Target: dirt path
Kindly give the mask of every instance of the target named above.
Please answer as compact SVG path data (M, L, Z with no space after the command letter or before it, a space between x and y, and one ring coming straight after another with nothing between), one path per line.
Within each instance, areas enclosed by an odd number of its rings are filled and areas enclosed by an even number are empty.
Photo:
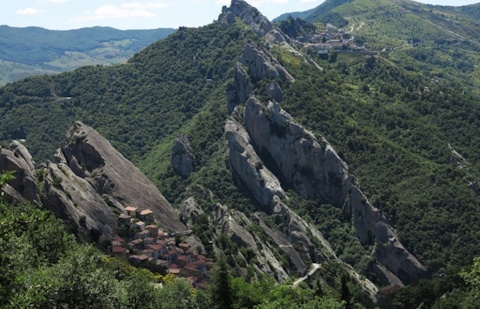
M299 284L305 280L310 276L316 272L321 266L320 264L314 263L313 264L311 269L306 276L299 278L296 280L294 282L292 286L295 287Z

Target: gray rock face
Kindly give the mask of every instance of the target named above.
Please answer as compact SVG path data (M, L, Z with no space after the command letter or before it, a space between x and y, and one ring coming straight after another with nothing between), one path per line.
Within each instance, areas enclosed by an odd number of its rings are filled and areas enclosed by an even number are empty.
M400 242L395 232L392 227L382 222L376 223L376 249L374 253L374 257L389 270L395 274L402 282L407 283L411 282L413 279L425 276L427 272L423 266L413 255L408 252Z
M111 197L124 206L131 205L141 210L150 209L161 227L169 231L183 231L187 229L180 221L178 216L172 207L155 186L145 175L121 154L113 148L111 144L96 131L80 122L76 122L67 133L66 137L61 146L61 151L68 166L75 175L86 180L100 196L105 194Z
M248 99L252 92L252 86L250 82L248 74L241 64L237 62L234 72L234 79L233 84L229 85L226 95L227 97L227 107L230 114L234 109L234 108L240 104L244 104L247 99Z
M269 102L267 107L252 96L246 103L244 115L245 132L241 131L242 126L237 123L235 130L241 132L242 139L245 144L255 145L260 154L268 153L282 179L286 180L303 198L321 198L327 202L338 205L344 205L346 217L350 216L358 237L362 243L367 244L377 243L374 255L377 261L403 281L407 282L426 274L426 270L417 259L404 248L399 241L393 229L377 209L370 204L356 182L354 177L348 174L348 168L346 164L337 154L331 145L321 135L318 140L314 135L295 122L291 116L279 107L279 103ZM308 240L305 236L305 231L293 224L289 236L291 240L309 246ZM279 206L278 201L271 204L272 210L277 213L290 213L285 207ZM244 172L243 179L253 179L250 174ZM247 156L260 160L260 156L255 153ZM261 197L274 199L283 197L277 195ZM255 198L261 198L254 193ZM240 171L235 169L237 175Z
M171 164L175 172L181 176L185 178L189 176L194 172L195 168L195 160L189 139L186 135L183 134L178 137L175 140L172 150Z
M258 148L269 153L282 173L283 178L289 182L302 197L307 198L321 197L335 204L343 204L343 183L348 176L346 164L340 159L331 145L325 140L318 142L314 135L296 123L290 115L280 108L278 103L272 102L266 107L254 97L247 101L245 109L245 126L252 140Z
M102 238L109 238L114 235L117 224L117 217L109 207L104 200L96 191L88 181L78 176L66 165L62 163L58 164L49 163L46 169L46 174L42 196L42 201L44 205L58 217L67 220L74 221L79 227L85 231L94 229L99 230Z
M290 82L294 82L294 79L276 59L267 51L262 49L250 41L246 45L241 57L240 61L244 66L248 68L250 76L253 80L276 79L286 80Z
M235 120L231 118L226 122L225 129L231 165L237 175L246 185L260 204L269 210L273 196L285 197L285 193L281 187L278 178L264 167L263 163L252 147L248 134L243 127Z
M10 187L9 188L11 194L15 195L14 198L19 195L28 201L38 201L39 197L37 193L35 164L29 152L23 145L16 141L14 141L10 144L8 149L0 147L0 171L14 171L15 179L9 182ZM12 190L16 191L17 195Z
M283 90L277 81L272 81L271 83L267 84L266 88L267 94L273 98L276 102L282 102L284 98L284 92Z
M222 16L226 15L230 12L237 16L241 18L244 23L252 28L258 35L263 36L273 29L273 26L268 19L264 16L255 8L251 6L246 2L242 0L232 0L230 8L223 7L222 12Z
M195 218L199 215L204 213L203 209L197 204L194 198L195 197L190 197L182 203L181 208L180 206L180 211L183 216L189 219L195 220Z

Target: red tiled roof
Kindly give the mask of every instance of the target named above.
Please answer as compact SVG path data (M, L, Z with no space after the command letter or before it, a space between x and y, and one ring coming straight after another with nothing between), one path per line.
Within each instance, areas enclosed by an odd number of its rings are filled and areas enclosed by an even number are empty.
M112 253L124 253L127 249L122 246L116 246L112 247Z
M141 261L146 260L148 260L148 256L143 254L141 256L140 254L137 258Z
M185 255L179 255L177 259L181 261L186 261L188 257Z
M129 206L125 208L125 211L129 212L130 211L136 211L137 209L138 208L131 206Z
M113 238L112 241L113 243L113 241L122 243L126 241L125 240L119 236L117 236Z
M188 264L183 267L183 268L191 270L197 270L197 266L199 266L194 263L188 263Z
M170 265L169 269L178 269L178 265L177 265L174 263Z
M147 246L149 247L149 248L155 251L161 250L163 246L159 244L151 244Z
M144 216L146 215L153 214L153 212L149 209L144 209L146 210L142 210L140 213L140 215Z

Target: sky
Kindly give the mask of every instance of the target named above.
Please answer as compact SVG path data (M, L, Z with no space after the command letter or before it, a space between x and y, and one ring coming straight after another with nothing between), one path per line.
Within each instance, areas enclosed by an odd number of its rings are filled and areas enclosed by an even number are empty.
M194 27L203 26L217 19L223 5L229 5L231 0L17 0L15 1L3 1L0 13L0 24L16 27L36 26L54 30L76 29L85 27L102 26L107 26L119 29L137 29L176 28L181 26ZM256 7L271 20L285 12L303 11L318 6L324 0L247 0L247 2ZM446 5L466 5L480 2L480 0L417 0L424 3Z

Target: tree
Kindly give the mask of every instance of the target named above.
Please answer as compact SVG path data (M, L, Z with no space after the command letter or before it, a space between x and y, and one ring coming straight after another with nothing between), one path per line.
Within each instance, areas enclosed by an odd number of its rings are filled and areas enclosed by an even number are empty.
M341 301L342 299L345 303L345 309L352 309L353 307L351 299L352 298L349 287L348 288L347 281L347 276L345 275L344 274L341 278Z
M213 274L213 282L211 286L211 297L216 308L221 309L228 309L233 308L232 303L233 305L232 296L232 292L229 279L229 274L227 268L227 264L224 258L220 257L217 262L216 268Z

